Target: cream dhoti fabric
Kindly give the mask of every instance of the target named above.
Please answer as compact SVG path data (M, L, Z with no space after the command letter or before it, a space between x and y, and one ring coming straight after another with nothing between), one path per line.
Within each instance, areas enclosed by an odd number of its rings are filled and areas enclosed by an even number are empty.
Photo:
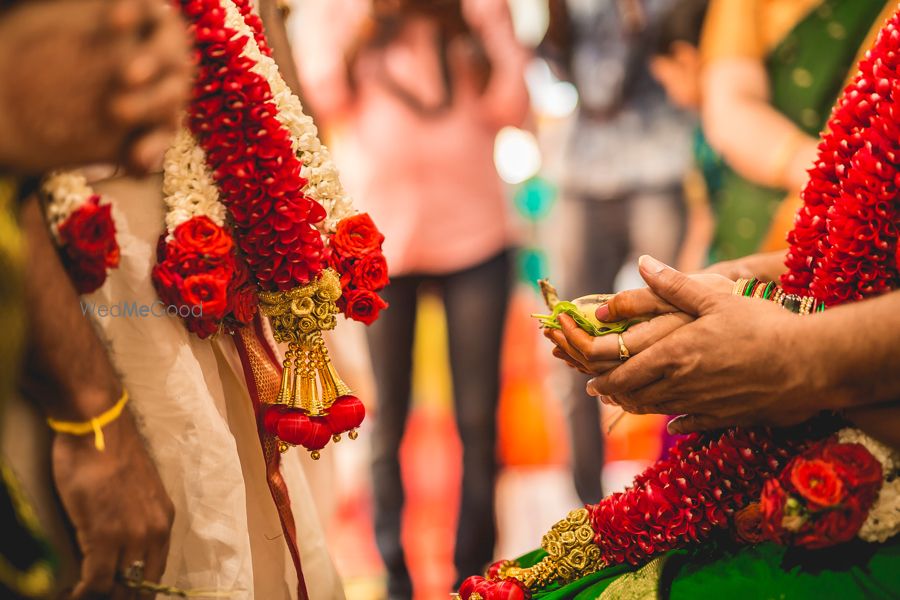
M159 301L149 275L155 262L157 241L163 226L165 209L161 196L161 176L141 180L113 179L94 184L96 191L112 202L122 261L101 289L83 298L83 309L93 317L109 344L111 356L130 394L132 407L176 510L167 567L162 583L179 587L230 592L229 598L265 600L297 598L297 576L268 485L252 404L235 344L228 334L204 341L189 333L180 318L163 314L158 303L147 317L126 313L126 305L150 306ZM297 450L282 455L282 472L289 491L306 587L312 600L342 599L344 595L328 551ZM108 316L96 316L98 310L111 312Z

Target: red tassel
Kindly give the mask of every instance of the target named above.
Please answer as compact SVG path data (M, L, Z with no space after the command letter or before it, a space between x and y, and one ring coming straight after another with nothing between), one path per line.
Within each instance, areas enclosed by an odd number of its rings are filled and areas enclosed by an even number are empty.
M310 433L311 421L309 417L298 410L285 410L281 417L277 420L276 433L281 440L289 444L306 446Z
M470 597L479 583L480 583L486 580L482 577L477 575L472 575L464 580L461 584L459 590L459 594L462 600L469 600Z
M331 438L331 433L325 421L325 417L309 417L308 435L302 446L311 451L318 451L325 447Z
M529 600L530 595L524 587L522 583L514 579L504 579L495 585L491 593L492 600Z
M285 413L287 409L286 406L278 404L268 404L263 406L263 415L262 420L264 428L267 432L273 435L278 435L278 422Z
M350 395L346 395L338 398L331 406L328 413L324 418L332 434L336 435L359 428L365 417L365 408L363 404L357 397Z

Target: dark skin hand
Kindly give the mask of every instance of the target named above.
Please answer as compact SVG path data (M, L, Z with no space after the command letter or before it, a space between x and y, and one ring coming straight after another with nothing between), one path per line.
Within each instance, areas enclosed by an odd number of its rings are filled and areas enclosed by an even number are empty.
M659 315L622 336L633 357L619 364L616 336L594 339L563 318L561 331L547 334L557 345L556 356L563 355L569 364L597 376L588 385L589 394L600 395L632 413L684 414L669 425L672 432L681 433L738 425L785 425L801 422L823 410L846 410L847 416L884 441L893 442L885 433L884 420L900 425L900 411L887 409L900 397L900 358L895 339L884 332L900 330L900 292L832 309L820 314L800 317L769 302L732 296L729 286L720 281L687 276L644 256L640 268L649 288L620 293L599 318L615 319L635 316L632 310L644 315ZM878 421L870 413L881 409L880 431L870 426ZM861 340L866 340L865 352L860 352Z
M30 174L90 163L121 163L135 172L144 172L157 167L175 132L178 116L190 93L191 65L189 40L181 17L162 0L48 0L40 2L19 2L5 10L0 21L0 70L4 75L4 84L0 90L0 163L8 170Z
M121 417L103 428L106 450L96 450L93 435L81 436L55 433L52 450L53 472L60 498L77 534L77 541L83 555L80 577L71 598L110 598L121 600L136 598L136 594L114 580L135 561L145 561L144 579L158 583L164 571L174 510L127 406ZM29 270L26 279L29 343L23 386L26 395L40 406L48 416L65 421L86 421L110 409L119 398L122 389L106 351L89 320L81 312L78 296L59 261L38 202L33 196L22 205L21 221L27 244Z

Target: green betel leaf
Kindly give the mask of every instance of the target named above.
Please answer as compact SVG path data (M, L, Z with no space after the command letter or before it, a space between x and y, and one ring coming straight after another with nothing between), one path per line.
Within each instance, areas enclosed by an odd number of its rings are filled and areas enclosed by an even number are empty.
M632 325L644 319L636 319L614 322L602 322L597 320L595 314L597 308L609 301L612 295L606 294L594 294L578 298L572 301L565 301L559 300L556 290L547 280L539 280L539 285L548 308L552 311L550 315L533 314L543 328L554 329L560 329L559 315L565 314L571 317L582 330L593 336L599 336L624 332Z

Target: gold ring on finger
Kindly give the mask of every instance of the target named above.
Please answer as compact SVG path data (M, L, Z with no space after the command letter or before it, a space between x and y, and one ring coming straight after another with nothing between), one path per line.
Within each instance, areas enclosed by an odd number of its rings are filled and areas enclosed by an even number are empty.
M623 336L620 332L617 336L619 351L619 361L624 362L630 358L631 354L624 342Z
M137 588L141 587L144 581L144 574L145 564L143 560L135 560L126 568L123 574L124 576L125 582L128 587Z

